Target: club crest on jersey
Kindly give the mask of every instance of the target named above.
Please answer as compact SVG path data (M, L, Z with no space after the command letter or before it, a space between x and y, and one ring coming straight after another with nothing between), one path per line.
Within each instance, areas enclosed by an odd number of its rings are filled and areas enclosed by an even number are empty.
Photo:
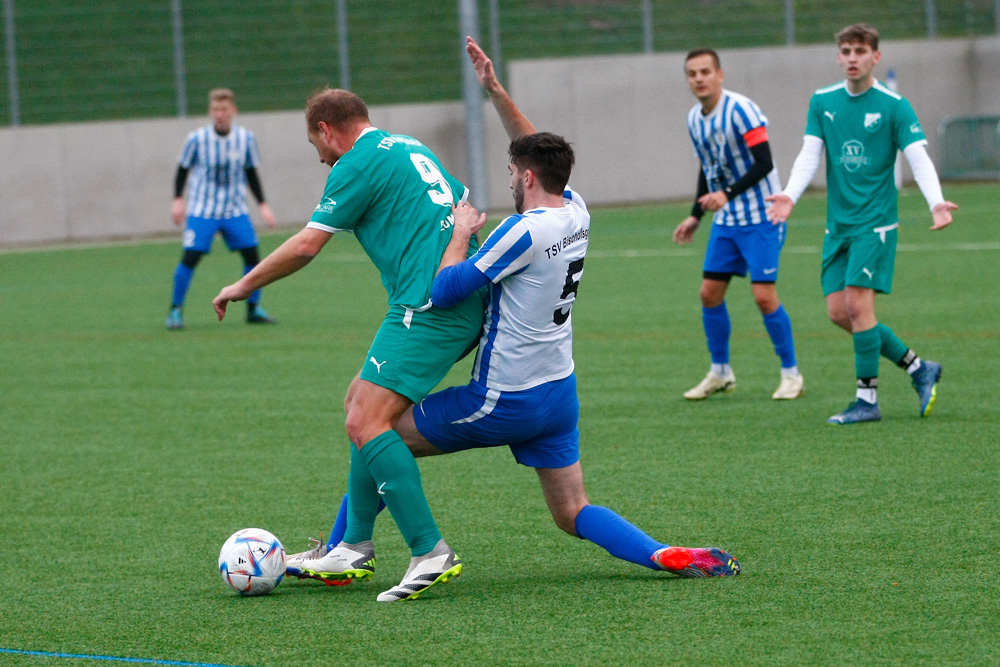
M720 131L716 131L713 136L714 141L717 146L721 146L726 144L726 134Z
M852 173L857 171L860 167L869 163L869 158L864 155L865 150L863 145L860 141L854 140L849 140L842 145L842 154L838 161L844 166L847 171Z
M876 131L880 126L882 114L878 112L874 113L865 113L864 125L865 129L871 132Z

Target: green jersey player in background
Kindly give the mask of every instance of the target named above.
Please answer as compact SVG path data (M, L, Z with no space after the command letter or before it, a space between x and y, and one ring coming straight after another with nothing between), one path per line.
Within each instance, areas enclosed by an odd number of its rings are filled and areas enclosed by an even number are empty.
M823 251L821 281L831 321L853 335L857 381L856 399L844 411L827 419L830 424L846 424L879 420L882 416L876 398L880 354L908 372L920 400L920 416L927 416L934 404L942 365L921 358L875 317L875 293L891 293L898 228L897 194L894 182L894 167L897 151L901 149L909 162L913 175L930 207L935 231L950 225L955 204L944 199L936 170L926 151L926 138L909 102L877 81L872 74L881 57L878 31L866 24L854 24L837 33L837 61L848 77L843 82L816 91L811 99L803 146L783 192L769 197L768 217L777 224L785 221L817 170L821 154L826 146L827 222Z
M346 90L326 89L315 93L307 103L307 133L322 162L331 167L325 190L306 227L275 250L241 280L222 289L213 304L221 321L230 301L245 300L255 290L304 268L337 232L352 233L378 269L388 295L388 311L363 361L362 370L350 385L345 402L347 436L352 444L348 484L345 548L334 555L353 554L348 564L331 563L340 579L370 579L374 572L373 525L382 500L390 511L411 551L411 565L399 588L416 593L461 573L462 563L441 536L424 495L416 461L394 427L400 415L430 392L464 353L475 348L483 320L484 292L476 293L452 309L433 308L430 300L433 280L453 233L453 205L466 200L469 191L448 173L428 148L412 137L391 134L372 126L362 98ZM383 593L377 599L391 602L402 597ZM477 246L473 239L468 245L471 255ZM414 573L420 577L420 585L413 585Z

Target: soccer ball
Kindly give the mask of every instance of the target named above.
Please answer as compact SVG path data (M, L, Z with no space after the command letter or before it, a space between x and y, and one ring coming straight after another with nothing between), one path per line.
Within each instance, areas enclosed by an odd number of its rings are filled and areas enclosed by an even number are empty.
M241 595L248 596L265 595L269 593L281 582L286 570L286 553L278 538L266 530L255 528L246 528L235 533L226 541L221 550L219 558L219 571L224 582Z

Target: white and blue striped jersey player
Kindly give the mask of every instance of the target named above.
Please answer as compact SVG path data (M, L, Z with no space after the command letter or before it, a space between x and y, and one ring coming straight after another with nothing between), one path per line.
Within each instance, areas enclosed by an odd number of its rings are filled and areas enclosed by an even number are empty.
M589 239L590 215L582 198L568 187L564 191L562 208L537 208L507 218L492 232L475 255L461 263L441 271L435 279L432 300L437 307L450 307L484 285L489 285L490 296L470 384L429 395L413 411L415 426L428 441L447 453L473 448L507 445L519 463L536 468L561 468L579 461L578 404L572 352L572 308L579 286Z
M189 133L178 160L180 168L190 170L188 183L187 212L188 219L184 239L184 247L208 253L216 230L221 232L230 250L256 246L258 241L250 219L246 200L247 182L246 170L260 166L259 149L254 134L245 128L233 123L229 132L222 136L211 124Z
M767 118L758 106L746 96L723 89L720 99L710 113L704 114L699 102L687 114L687 124L695 155L700 161L704 182L699 182L699 196L706 184L708 192L726 191L729 201L715 213L703 269L707 277L718 278L729 275L745 276L748 272L754 282L776 282L779 257L785 238L785 225L772 225L766 216L767 205L765 198L780 191L780 180L776 167L744 189L742 183L734 193L733 188L751 169L756 162L751 148L767 141Z
M749 148L767 139L766 130L762 132L757 128L766 128L768 120L759 107L746 96L723 89L721 98L710 114L704 116L700 102L691 108L687 116L687 124L695 155L700 161L710 192L723 190L739 181L755 162ZM762 179L734 198L716 213L713 222L718 225L733 226L757 225L767 221L765 198L780 191L779 175L776 166Z

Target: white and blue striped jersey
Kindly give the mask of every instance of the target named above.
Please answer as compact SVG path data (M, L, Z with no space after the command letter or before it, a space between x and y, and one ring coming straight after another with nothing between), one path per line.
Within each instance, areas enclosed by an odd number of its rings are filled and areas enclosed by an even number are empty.
M195 217L211 219L225 219L248 214L246 199L247 182L245 170L250 167L257 167L260 162L259 150L253 132L234 124L225 136L219 136L212 124L189 133L179 158L179 166L190 170L188 183L187 214Z
M576 297L588 244L590 215L582 198L567 187L564 193L564 206L556 208L538 208L506 218L490 235L476 254L470 260L491 281L489 302L473 372L473 380L491 389L503 391L520 391L567 377L573 373L571 308Z
M711 192L722 190L738 181L751 167L754 160L744 136L753 129L767 126L767 118L756 104L745 96L723 89L722 96L711 113L703 116L701 104L696 104L687 114L687 124L695 155L699 159ZM770 173L715 213L714 224L733 226L757 225L767 220L765 198L781 191L776 165Z

